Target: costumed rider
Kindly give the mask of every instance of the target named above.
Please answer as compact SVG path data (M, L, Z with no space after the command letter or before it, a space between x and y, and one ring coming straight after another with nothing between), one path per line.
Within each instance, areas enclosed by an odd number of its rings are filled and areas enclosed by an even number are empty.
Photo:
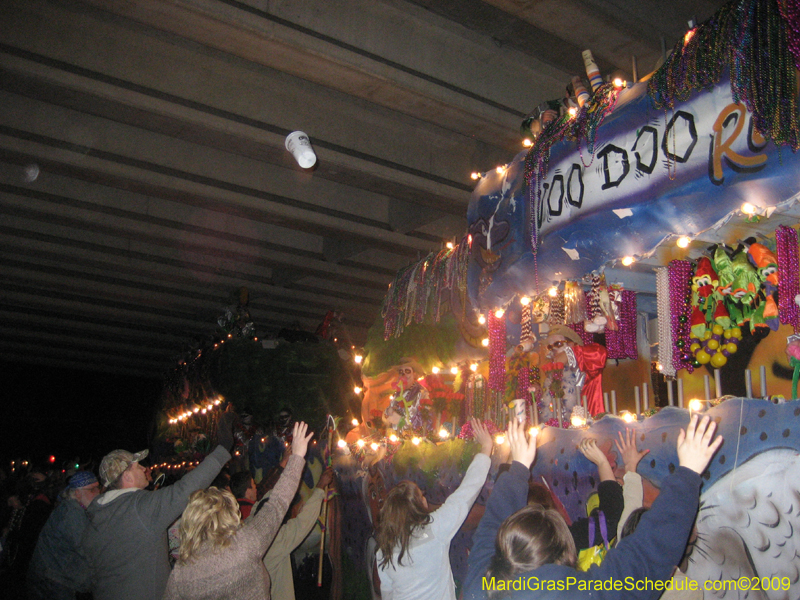
M430 428L430 423L426 421L421 404L429 399L428 391L417 381L425 375L421 365L411 358L402 358L396 369L398 378L395 384L395 392L392 397L389 407L384 411L383 420L394 430L400 431L410 428L420 428L424 425Z
M561 409L560 418L569 422L574 408L581 406L581 395L586 395L589 415L594 416L604 411L602 392L602 371L605 365L607 354L606 348L599 344L588 344L584 346L580 337L576 332L566 325L555 325L550 328L545 341L546 361L541 367L544 377L541 417L543 422L556 417L557 400L560 399Z

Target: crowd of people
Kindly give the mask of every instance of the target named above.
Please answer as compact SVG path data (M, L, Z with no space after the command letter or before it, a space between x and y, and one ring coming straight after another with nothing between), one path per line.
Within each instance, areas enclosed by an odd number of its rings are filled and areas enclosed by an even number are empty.
M122 600L183 599L295 599L290 555L315 525L326 491L335 481L331 469L324 471L313 493L295 513L287 516L299 485L311 436L305 423L295 423L282 470L271 479L271 490L261 498L249 470L226 477L222 468L232 459L234 413L224 413L219 422L217 447L195 468L170 485L155 488L144 462L149 452L112 451L104 457L96 474L80 469L63 482L31 471L8 496L3 509L3 586L10 598ZM642 508L642 485L635 469L647 450L639 450L630 431L615 443L626 476L618 482L606 456L589 437L580 444L580 451L597 466L599 481L597 498L587 500L588 515L568 525L562 508L547 488L531 481L531 469L536 456L536 438L514 419L508 424L509 459L501 470L472 539L467 574L459 593L465 599L578 597L590 588L593 597L618 598L620 591L591 587L592 583L625 578L660 580L679 577L698 508L700 477L723 440L714 436L715 423L693 416L677 440L678 468L662 482L661 491L649 510ZM484 424L473 418L472 429L480 447L457 490L439 507L430 507L421 489L410 481L400 482L387 494L376 527L378 576L383 600L421 599L454 600L459 597L450 566L450 546L489 476L494 442ZM530 589L529 581L582 582L587 588L554 587ZM622 593L626 598L653 600L661 594L651 588ZM603 531L600 554L595 553L598 531Z

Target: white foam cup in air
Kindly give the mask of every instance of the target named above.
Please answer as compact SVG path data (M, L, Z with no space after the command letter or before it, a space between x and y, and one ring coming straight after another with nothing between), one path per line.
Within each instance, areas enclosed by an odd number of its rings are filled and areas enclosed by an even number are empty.
M317 158L312 148L308 135L301 131L294 131L288 135L285 141L285 147L291 153L302 168L311 168L316 162Z

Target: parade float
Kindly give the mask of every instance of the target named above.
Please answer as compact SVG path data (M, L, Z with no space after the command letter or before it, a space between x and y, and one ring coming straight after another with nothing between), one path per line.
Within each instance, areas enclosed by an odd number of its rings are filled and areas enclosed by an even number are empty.
M797 91L800 60L800 8L795 1L740 0L725 5L712 19L690 30L655 73L639 82L604 81L588 69L589 86L573 81L573 97L542 104L521 124L530 148L498 168L474 175L476 182L467 213L468 228L461 240L401 270L389 287L381 315L363 349L346 349L341 389L314 406L321 435L316 461L332 463L338 472L341 532L336 551L358 577L354 595L375 596L373 526L386 491L403 478L417 482L432 505L441 503L456 487L476 450L467 419L479 417L498 435L493 469L473 512L450 548L455 581L464 576L469 540L500 464L509 458L501 433L509 419L524 420L538 438L533 478L544 482L572 520L586 514L585 500L598 484L592 465L577 449L582 438L595 437L615 468L621 467L612 441L627 428L635 431L638 448L651 451L637 469L645 482L645 505L657 495L660 482L677 466L676 439L693 411L711 415L726 441L704 475L698 544L687 575L700 582L767 575L800 581L800 547L793 532L800 526L796 477L800 463L800 403L796 402L800 363L800 275L797 228L800 217L800 171ZM188 430L185 424L211 408L224 376L218 359L208 359L206 370L181 365L165 408L164 440ZM259 449L281 434L260 424L258 416L240 437L241 464L260 477ZM261 408L255 394L229 383L225 400L251 416L278 412L280 401ZM762 590L758 598L797 598L797 592ZM716 597L747 597L746 592L726 591ZM210 357L223 355L219 347L204 349Z

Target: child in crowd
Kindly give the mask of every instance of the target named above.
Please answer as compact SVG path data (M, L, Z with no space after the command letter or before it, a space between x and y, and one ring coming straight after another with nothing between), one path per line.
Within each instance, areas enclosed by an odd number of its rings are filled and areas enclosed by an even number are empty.
M464 521L485 482L491 462L490 458L493 446L492 438L485 426L478 420L472 418L472 426L475 438L481 445L481 451L475 456L458 489L435 511L429 513L427 500L417 485L409 481L403 481L390 491L381 510L377 531L379 573L382 600L424 599L429 600L456 600L455 587L449 559L450 543Z
M487 505L485 514L473 537L473 548L470 556L464 596L465 600L503 597L548 599L586 598L588 594L596 600L627 598L641 600L657 598L662 593L651 586L637 584L646 580L663 582L670 579L674 567L681 559L696 516L702 473L722 442L721 436L713 440L716 424L705 417L698 423L698 415L693 415L686 430L682 429L677 442L679 467L663 481L661 491L649 512L643 515L636 531L608 552L602 564L582 573L575 569L577 555L572 537L562 517L556 511L526 505L530 468L536 455L536 438L527 439L522 426L513 421L509 423L508 436L513 462L508 472L500 475ZM631 589L624 585L632 580Z

